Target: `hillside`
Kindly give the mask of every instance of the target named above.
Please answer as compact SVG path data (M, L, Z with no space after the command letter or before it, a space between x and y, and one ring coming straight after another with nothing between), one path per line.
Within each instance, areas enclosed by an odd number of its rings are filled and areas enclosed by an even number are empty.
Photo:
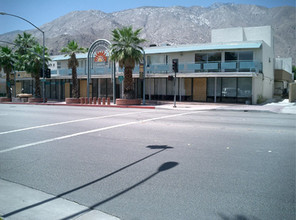
M135 28L142 28L142 37L148 40L146 44L160 44L165 43L176 44L199 43L210 42L210 30L217 28L256 26L272 25L274 32L275 50L276 56L287 57L292 57L295 64L296 51L295 30L295 7L283 7L269 8L253 5L229 4L216 4L206 8L197 6L191 7L143 7L111 13L106 13L97 10L83 11L74 11L39 27L45 32L46 40L46 45L49 49L51 54L58 54L60 49L66 45L72 39L78 41L80 46L89 47L92 42L97 39L103 38L111 40L111 32L114 28L131 25ZM0 35L0 40L13 41L18 31ZM41 40L41 35L39 31L35 30L28 31Z

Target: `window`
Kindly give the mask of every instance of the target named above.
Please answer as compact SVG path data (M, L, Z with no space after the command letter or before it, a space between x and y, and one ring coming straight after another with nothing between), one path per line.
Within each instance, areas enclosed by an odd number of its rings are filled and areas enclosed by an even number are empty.
M238 97L248 97L248 98L252 96L252 78L238 78Z
M214 52L212 53L196 53L195 56L195 63L202 63L201 65L201 69L196 69L195 72L206 71L214 72L218 72L220 67L221 57L221 52Z
M57 69L61 69L61 62L58 61L57 64Z
M253 51L241 51L237 52L225 52L225 61L241 61L239 60L248 61L253 61Z
M81 60L79 62L79 68L83 68L83 64L84 62L85 61Z
M151 56L147 56L147 66L149 67L151 64Z
M215 93L215 78L208 78L207 81L207 94L208 98L210 97L214 97ZM219 97L221 96L221 78L216 78L216 96Z
M199 53L195 54L195 61L196 63L201 62L208 62L219 61L220 63L221 59L221 53L219 52L215 52L211 53Z
M237 61L238 59L238 53L236 52L225 52L225 61Z
M219 61L220 63L221 59L221 53L215 52L217 53L208 53L208 62L217 61Z
M245 60L249 61L253 61L253 51L242 51L240 52L239 53L239 60L242 60L247 61Z
M222 81L222 97L236 97L237 93L237 82L236 78L223 78Z
M196 63L201 62L207 62L207 54L205 53L197 53L199 54L195 54L195 61Z

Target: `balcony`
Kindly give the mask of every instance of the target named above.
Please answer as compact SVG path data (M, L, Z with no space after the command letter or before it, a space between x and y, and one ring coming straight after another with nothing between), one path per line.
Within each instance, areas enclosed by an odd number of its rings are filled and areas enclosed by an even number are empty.
M95 68L91 69L91 75L103 75L110 74L112 73L112 69L108 67L97 67L99 68ZM51 71L51 75L56 76L71 76L72 74L72 70L70 69L59 69L57 70L53 70ZM85 68L77 68L77 76L86 76L87 74L87 69Z
M226 62L210 62L204 63L206 62L194 63L179 63L179 73L188 73L209 72L252 72L261 73L262 71L262 64L261 62L253 61L228 61ZM146 67L146 71L149 75L149 73L161 73L169 73L173 72L172 69L172 65L170 64L151 64L153 65L149 65Z
M210 73L215 72L219 73L220 72L245 72L258 73L262 73L262 63L257 61L229 61L225 62L216 62L184 63L179 63L178 70L179 68L179 73L205 73L209 72ZM146 66L146 74L167 74L173 72L171 64L151 64ZM112 73L112 69L107 66L104 66L91 69L91 75L108 75ZM52 76L71 76L71 69L60 69L56 70L52 70ZM87 68L77 68L77 76L87 76ZM134 74L139 74L139 66L136 66L133 71ZM121 68L117 68L115 73L123 73L124 70Z

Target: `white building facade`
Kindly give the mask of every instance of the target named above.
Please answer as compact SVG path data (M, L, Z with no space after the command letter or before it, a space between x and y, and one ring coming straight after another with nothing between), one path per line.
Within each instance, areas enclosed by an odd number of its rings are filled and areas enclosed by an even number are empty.
M173 100L174 94L174 85L172 63L175 60L178 64L178 69L176 81L177 97L177 101L218 102L256 104L262 98L269 99L273 97L274 89L274 52L272 27L268 26L261 27L233 28L211 30L211 43L205 44L198 44L169 46L169 45L144 48L146 64L145 69L145 98L148 100ZM68 57L62 56L52 56L51 68L51 79L47 79L46 86L46 97L49 99L63 99L71 96L71 71L67 66L67 61ZM91 68L90 97L108 97L113 98L113 92L111 64L110 60L102 65L93 65ZM78 72L80 97L87 97L87 54L77 54L79 65ZM140 76L139 71L139 66L136 66L133 72L135 93L136 98L143 98L143 80ZM117 67L116 70L115 90L116 98L122 97L123 80L122 82L123 70ZM30 88L32 83L20 78L23 88Z

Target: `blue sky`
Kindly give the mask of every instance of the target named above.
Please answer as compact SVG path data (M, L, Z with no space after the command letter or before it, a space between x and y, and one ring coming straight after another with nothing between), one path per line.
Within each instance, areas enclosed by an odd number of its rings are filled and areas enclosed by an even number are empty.
M74 0L0 0L0 12L4 12L20 16L30 21L38 27L72 11L79 10L91 10L89 9L100 10L108 13L111 12L144 6L159 6L163 7L176 6L182 6L186 7L195 6L209 7L216 2L221 2L226 3L226 2L242 4L254 4L267 7L269 8L281 6L295 6L296 0L78 0L80 1ZM33 29L33 27L20 19L9 16L0 15L0 34L16 30L20 30Z

